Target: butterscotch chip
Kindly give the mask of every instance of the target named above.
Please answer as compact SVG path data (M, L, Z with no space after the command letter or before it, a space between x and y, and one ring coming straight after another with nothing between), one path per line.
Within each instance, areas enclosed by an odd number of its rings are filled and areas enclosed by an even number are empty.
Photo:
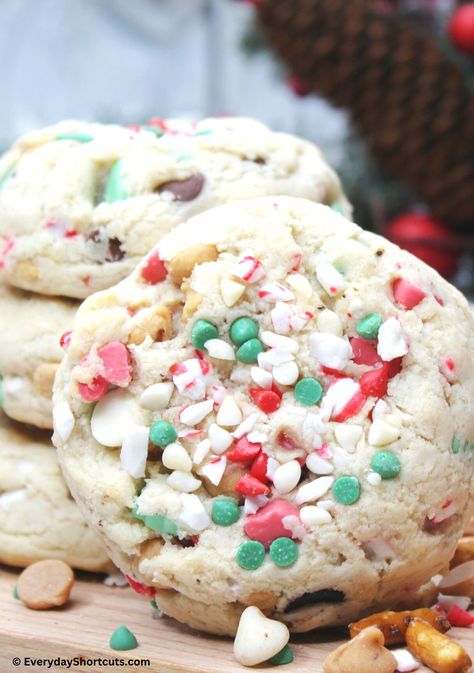
M45 362L38 365L33 374L33 379L36 390L41 395L48 398L52 396L52 389L56 372L58 367L58 363L49 362Z
M74 582L74 575L72 569L65 562L58 560L42 560L29 566L20 574L17 585L18 594L23 603L29 608L39 610L62 606L68 601Z
M169 265L169 272L172 279L176 286L180 287L184 279L190 276L195 265L217 260L218 254L216 246L212 244L197 244L182 251L173 257Z

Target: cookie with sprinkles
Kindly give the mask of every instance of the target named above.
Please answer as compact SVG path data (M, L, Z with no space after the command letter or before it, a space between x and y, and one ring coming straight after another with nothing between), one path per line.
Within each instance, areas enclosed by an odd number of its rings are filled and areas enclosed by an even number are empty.
M308 198L351 213L338 179L314 145L290 135L274 132L256 121L245 118L209 118L196 123L155 119L147 125L127 127L68 121L22 136L0 160L0 276L14 286L41 293L82 298L116 283L128 275L143 256L174 226L211 207L240 199L282 194ZM152 265L148 270L150 277L160 273L160 268Z
M165 237L128 278L115 287L87 299L77 313L71 342L58 373L54 395L55 441L69 484L89 519L106 540L115 561L139 592L155 596L161 610L196 628L232 635L245 606L253 605L297 631L350 622L362 613L405 602L448 562L471 512L474 435L473 319L465 299L433 270L381 237L364 231L327 207L301 199L280 197L250 200L219 207L186 222ZM146 329L151 315L167 316L167 336L158 343ZM149 268L161 269L154 279Z
M65 299L38 295L6 286L0 286L0 313L2 324L0 331L0 405L9 417L18 421L43 428L52 428L52 387L55 374L68 342L70 329L79 303Z
M71 496L62 476L55 450L47 436L33 435L18 425L8 421L4 415L0 413L0 563L24 567L43 559L59 559L78 569L96 572L111 571L113 567L100 540L89 528Z

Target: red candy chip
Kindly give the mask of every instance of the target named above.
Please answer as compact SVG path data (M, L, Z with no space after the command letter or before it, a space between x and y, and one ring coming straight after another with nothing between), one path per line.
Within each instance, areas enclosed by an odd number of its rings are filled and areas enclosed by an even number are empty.
M362 375L359 382L360 384L361 392L366 396L378 397L378 398L382 397L387 393L388 377L389 367L388 363L384 363L384 365L380 368L369 371Z
M447 613L446 617L450 624L454 627L468 627L474 623L474 616L468 612L457 605L453 604Z
M270 489L266 485L250 474L244 474L240 479L235 486L235 491L245 496L268 495Z
M70 344L72 333L72 331L66 331L60 338L60 347L66 350Z
M263 412L268 414L276 411L280 407L281 401L281 393L279 394L272 390L263 390L259 388L249 388L249 394L254 402Z
M377 352L377 343L374 341L368 340L361 337L354 337L350 339L351 347L354 355L353 360L356 364L362 365L373 366L382 362L380 357Z
M390 379L397 375L401 370L402 368L402 358L400 357L394 359L388 363L388 378Z
M268 456L261 450L253 461L251 466L250 473L251 475L263 483L268 483L267 471L268 461Z
M420 288L403 279L399 278L393 282L392 287L393 296L396 303L408 310L412 309L422 301L427 294Z
M109 388L109 382L102 376L96 376L90 384L82 383L78 383L78 387L79 393L84 400L88 402L96 402L103 398L106 394Z
M124 575L133 590L137 593L141 595L146 596L152 600L156 595L156 588L147 586L134 580L130 576Z
M349 401L344 407L336 416L332 416L330 420L337 422L343 422L350 418L354 416L360 411L366 401L366 397L361 391L357 391L352 397Z
M241 437L226 454L227 459L232 462L245 462L253 460L261 450L262 445L259 443L250 443L246 437Z
M122 387L126 387L130 381L131 377L131 372L130 355L125 345L119 342L111 342L98 350L98 355L102 361L104 366L104 378L110 383Z
M141 277L147 282L151 284L156 284L165 280L168 273L164 263L160 258L158 252L153 252L147 259L140 272Z
M288 516L295 516L299 521L299 510L292 505L288 501L281 499L277 499L269 503L262 508L255 514L248 517L244 526L244 530L246 534L250 539L259 541L267 548L276 539L280 537L293 537L292 531L286 528L283 523L283 519Z

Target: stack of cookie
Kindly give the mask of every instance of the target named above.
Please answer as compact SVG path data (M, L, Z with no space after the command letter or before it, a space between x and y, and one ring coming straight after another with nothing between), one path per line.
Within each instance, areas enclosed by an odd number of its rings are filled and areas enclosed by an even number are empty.
M251 119L206 119L197 124L174 121L152 120L148 126L127 128L67 121L22 137L0 160L0 316L0 368L3 412L17 423L2 418L0 429L0 562L24 565L43 558L60 558L86 571L106 568L108 561L101 545L87 529L61 477L48 432L52 427L51 396L55 373L70 340L70 333L80 300L125 278L163 235L190 217L222 203L266 195L293 195L330 205L341 212L351 213L338 179L313 145L286 134L275 133ZM168 338L175 315L172 306L161 312L138 303L129 309L136 315L135 344ZM164 272L160 261L153 261L148 275L156 279ZM235 281L228 282L228 294L233 295L239 288ZM113 307L107 320L114 321Z

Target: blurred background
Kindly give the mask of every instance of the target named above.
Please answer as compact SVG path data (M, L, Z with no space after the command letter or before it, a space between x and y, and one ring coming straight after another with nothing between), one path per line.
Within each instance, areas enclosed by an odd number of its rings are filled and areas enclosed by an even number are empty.
M363 226L385 234L425 259L469 294L474 294L473 239L474 177L474 4L447 0L158 0L0 0L0 100L0 147L4 149L21 133L68 117L125 124L144 122L151 117L177 117L196 118L211 115L250 115L276 129L299 134L320 146L330 164L338 171L355 209L355 220Z

